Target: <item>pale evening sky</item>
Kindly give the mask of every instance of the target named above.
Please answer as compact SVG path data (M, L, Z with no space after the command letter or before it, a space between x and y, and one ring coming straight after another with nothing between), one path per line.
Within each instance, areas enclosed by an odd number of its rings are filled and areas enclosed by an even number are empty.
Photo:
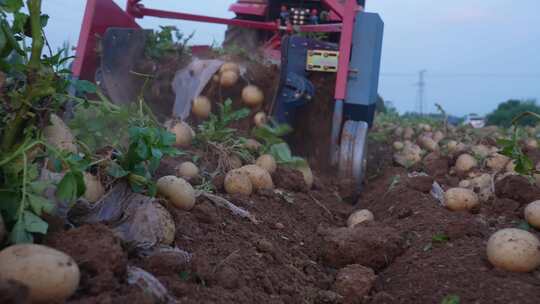
M510 98L540 99L540 19L537 15L540 10L540 0L464 0L444 1L422 0L399 1L393 0L367 0L367 11L380 13L385 23L385 33L383 51L382 72L379 91L384 98L392 101L401 112L416 110L418 71L426 68L426 109L435 112L434 103L439 103L449 112L456 115L463 115L473 112L484 114L493 110L497 104ZM74 45L77 41L86 1L82 0L44 0L43 10L52 17L45 32L53 46L59 46L67 39ZM149 7L226 17L233 16L227 9L234 0L201 0L197 1L177 0L144 0L144 4ZM155 28L159 25L175 25L186 33L195 32L194 44L210 44L214 41L220 42L223 38L225 26L150 18L145 18L139 22L144 28ZM114 0L123 7L126 0Z

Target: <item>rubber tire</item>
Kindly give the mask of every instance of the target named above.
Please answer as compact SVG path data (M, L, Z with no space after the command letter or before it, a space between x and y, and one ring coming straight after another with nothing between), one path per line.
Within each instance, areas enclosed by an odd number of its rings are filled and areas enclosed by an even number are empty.
M260 46L260 42L259 33L257 30L234 26L228 26L225 34L225 38L223 43L223 47L232 49L239 48L245 50L249 54L256 51Z

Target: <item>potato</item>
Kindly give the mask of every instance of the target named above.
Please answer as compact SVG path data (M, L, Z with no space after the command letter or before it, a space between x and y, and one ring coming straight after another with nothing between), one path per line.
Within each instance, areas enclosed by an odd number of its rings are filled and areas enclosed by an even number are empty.
M195 177L199 175L199 169L194 163L190 162L182 162L176 169L176 175L183 178L188 179L188 180Z
M232 169L238 169L243 166L243 162L242 160L238 155L234 154L229 157L229 163Z
M402 142L398 141L397 141L393 143L393 148L398 151L403 149L404 148L404 144Z
M86 190L83 196L88 202L93 203L97 202L105 193L105 189L98 178L98 177L95 176L89 173L85 172L84 175L84 181L86 188Z
M476 145L471 148L471 150L473 153L473 154L482 158L485 158L490 155L492 151L491 150L490 148L484 145Z
M419 142L422 148L423 148L429 151L434 152L439 150L439 147L436 141L435 141L431 138L427 136L423 136L419 138Z
M60 251L45 246L34 244L21 244L11 246L5 249L0 252L0 281L9 280L17 281L25 285L29 288L29 294L30 302L35 303L62 303L74 293L79 285L80 277L80 272L77 264L71 257Z
M532 226L538 229L540 229L540 200L537 200L527 205L524 211L524 216L527 222Z
M227 193L232 194L238 194L251 195L253 191L253 185L249 176L246 172L241 170L236 169L228 172L225 178L224 182L224 186Z
M164 197L169 201L176 207L185 210L191 210L194 206L196 201L195 192L193 188L188 182L181 178L174 176L165 176L158 179L157 183L157 187L158 193Z
M433 140L437 143L438 143L445 138L445 137L444 133L440 131L436 131L433 135Z
M274 189L274 185L270 173L266 170L256 165L247 165L237 169L246 173L249 177L253 186L254 190L267 189Z
M357 225L363 222L369 221L373 221L374 220L374 216L372 212L366 209L362 209L364 210L358 210L352 213L349 217L347 221L347 227L352 228Z
M269 154L265 154L263 155L262 155L257 159L255 164L269 172L271 174L275 172L277 168L277 164L273 156Z
M0 213L0 244L2 243L7 233L4 221L2 216Z
M463 143L459 142L461 143L458 143L454 152L462 152L466 150L467 149L467 145Z
M506 228L495 232L488 240L486 249L488 260L496 267L504 270L516 272L530 272L540 266L540 241L531 233L522 229L512 228Z
M422 125L421 129L422 127L423 131L429 132L433 130L432 129L431 125L427 124L422 124Z
M208 97L202 96L198 96L193 100L192 111L195 116L201 119L205 119L208 118L211 112L211 102Z
M309 190L310 189L313 187L314 180L314 176L312 171L310 167L308 166L303 166L296 169L301 172L303 176L304 180Z
M476 167L478 164L477 160L472 156L468 154L461 154L456 161L455 166L456 171L459 173L465 173Z
M453 211L458 211L469 210L479 205L479 199L476 193L469 189L459 188L451 188L446 191L444 195L445 200L447 208Z
M448 151L450 152L454 152L456 149L458 144L457 141L453 140L451 140L447 142L446 146Z
M472 184L471 181L467 180L462 180L463 181L460 181L458 186L460 187L458 188L471 188Z
M43 134L47 143L55 147L60 150L69 151L67 152L77 153L78 150L75 144L75 138L68 127L61 118L54 114L51 114L50 119L51 124L43 129Z
M530 138L525 141L525 145L527 149L532 150L538 149L538 143L536 139L535 139Z
M401 137L402 136L404 132L404 128L402 127L396 127L398 128L394 129L394 136L399 137Z
M242 99L245 105L249 106L250 107L255 107L259 106L263 103L264 99L264 94L257 86L253 85L247 85L242 91Z
M169 132L175 134L176 138L175 145L179 147L189 147L191 144L194 136L194 132L192 128L188 124L184 122L170 122L165 124Z
M268 120L267 115L263 112L258 112L254 117L254 122L257 127L261 127L265 125L266 124Z
M239 78L239 74L233 71L229 71L231 70L223 72L220 79L220 85L223 87L227 88L232 87L237 83Z
M174 221L171 215L167 210L167 209L158 203L154 204L159 217L159 222L161 223L162 233L160 242L161 244L170 245L174 242L175 238L176 226Z
M248 150L254 151L258 151L262 146L262 144L257 141L253 139L247 139L244 145Z
M395 162L402 166L407 168L421 161L422 157L422 149L418 146L409 142L405 142L404 149L397 153L395 153L393 157Z
M490 169L494 171L500 171L506 168L507 165L510 160L508 157L498 153L494 153L487 158L486 162L486 166Z
M405 128L403 135L404 139L408 139L410 140L414 136L415 132L413 128L409 127Z
M240 74L240 68L238 64L233 62L225 62L220 68L219 73L222 74L227 71L232 71L238 74Z

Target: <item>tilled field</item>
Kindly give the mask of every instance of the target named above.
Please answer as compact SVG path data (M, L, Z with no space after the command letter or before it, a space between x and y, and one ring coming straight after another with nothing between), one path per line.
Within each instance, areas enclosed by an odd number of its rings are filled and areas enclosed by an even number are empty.
M81 267L83 276L80 288L70 303L155 303L136 288L126 285L126 265L138 265L155 276L180 303L442 303L457 296L461 303L537 303L540 296L540 272L514 273L496 269L487 260L485 250L487 238L499 228L515 227L522 219L524 205L540 190L520 177L510 176L497 183L498 194L472 213L449 211L429 194L434 178L430 176L409 177L407 170L392 165L387 152L386 159L373 159L374 163L388 164L367 186L363 196L355 207L339 199L338 186L319 178L312 190L308 191L297 185L303 184L301 176L282 168L274 176L278 187L287 193L287 199L273 192L261 192L251 196L226 196L232 201L254 214L261 223L255 224L241 219L201 199L191 213L170 208L177 226L175 244L194 255L190 261L170 257L165 253L142 259L129 256L105 225L90 225L52 234L46 243L71 255ZM346 228L346 219L355 208L367 208L375 214L375 221L361 224L353 228ZM372 151L382 152L387 145L372 143Z
M210 180L193 179L189 182L197 187L209 182L215 193L252 215L246 219L219 206L207 196L199 195L194 208L189 211L176 208L164 199L155 200L172 214L174 231L173 250L156 250L143 254L118 238L118 232L108 221L65 228L51 217L49 233L41 242L71 256L81 269L81 281L76 292L67 303L442 303L538 303L540 298L540 270L518 273L495 268L487 259L486 244L492 234L503 228L521 228L540 238L540 232L526 224L523 214L526 205L540 198L540 189L533 180L517 175L510 159L500 154L495 140L503 131L495 129L476 130L419 124L406 127L397 122L378 121L370 137L367 180L363 194L356 203L344 199L348 187L336 179L324 161L328 153L320 130L329 130L330 119L322 119L322 113L329 112L327 96L332 90L324 79L314 79L321 88L321 94L303 113L290 140L298 153L307 158L315 172L315 181L310 189L302 172L280 165L271 176L276 189L259 189L250 194L226 194L223 174L217 174ZM253 65L251 71L238 85L224 90L214 82L203 91L213 102L213 107L230 97L236 109L242 102L240 95L245 82L258 84L269 97L275 92L277 69L269 70ZM202 172L215 172L223 162L219 149L184 148L188 155L163 160L154 178L176 174L178 164L197 158ZM13 282L0 284L0 303L24 303L26 288ZM250 115L233 124L239 135L250 137L255 112L269 109L267 104L251 110ZM456 187L467 191L472 198L465 207L454 208L444 193ZM524 139L520 144L535 163L540 160L536 141ZM367 208L375 217L355 225L349 221L351 213ZM132 277L134 267L147 271L147 277ZM192 117L188 122L196 127L203 121Z

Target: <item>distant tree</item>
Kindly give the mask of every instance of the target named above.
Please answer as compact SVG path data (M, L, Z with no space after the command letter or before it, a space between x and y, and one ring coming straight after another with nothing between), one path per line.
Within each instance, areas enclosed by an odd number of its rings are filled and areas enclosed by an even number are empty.
M517 100L513 99L502 103L498 105L497 109L488 115L487 116L487 124L491 125L495 125L503 127L511 127L513 118L522 113L527 111L534 112L540 114L540 106L537 105L535 100ZM526 125L531 126L536 124L537 120L533 117L527 117L519 121L519 125Z
M384 99L379 95L378 95L376 103L376 112L381 113L386 113L387 111L387 110Z

